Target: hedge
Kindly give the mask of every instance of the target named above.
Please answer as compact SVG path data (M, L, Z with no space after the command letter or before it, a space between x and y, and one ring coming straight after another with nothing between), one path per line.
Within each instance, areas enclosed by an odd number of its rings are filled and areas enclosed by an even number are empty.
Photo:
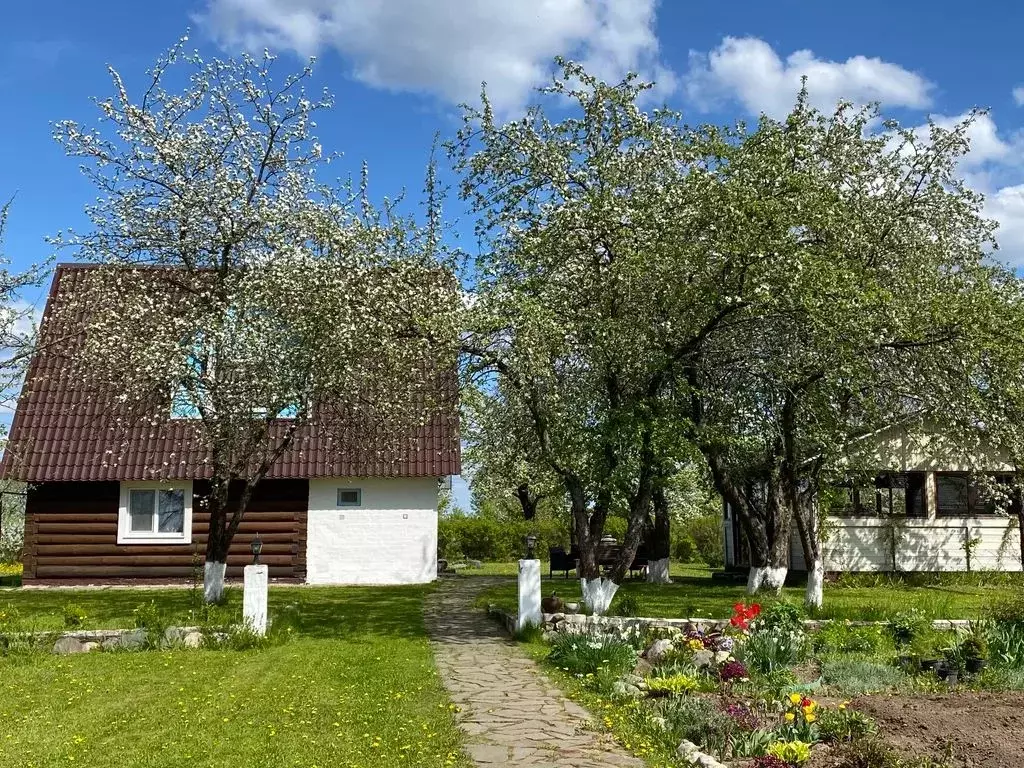
M544 520L510 522L468 515L452 515L439 520L438 541L439 555L450 561L466 559L495 562L505 562L517 559L525 553L524 537L531 532L538 537L536 552L542 559L546 559L548 548L554 546L569 547L569 533L566 525L558 521ZM724 562L722 525L717 516L708 516L683 521L672 528L672 558L679 562L703 562L712 567L721 567ZM626 521L618 517L606 520L605 532L621 541L625 535Z

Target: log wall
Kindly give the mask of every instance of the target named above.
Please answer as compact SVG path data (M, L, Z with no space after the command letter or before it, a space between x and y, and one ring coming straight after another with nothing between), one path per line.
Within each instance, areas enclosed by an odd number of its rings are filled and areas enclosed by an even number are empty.
M210 518L200 501L209 487L199 480L194 483L192 544L117 544L117 527L120 490L118 482L44 482L29 487L26 502L24 580L105 582L123 579L186 581L196 574L200 581ZM261 562L269 566L270 578L304 581L306 574L306 523L309 488L307 480L268 480L258 485L229 551L227 578L241 578L242 568L252 560L249 545L257 532L263 542Z

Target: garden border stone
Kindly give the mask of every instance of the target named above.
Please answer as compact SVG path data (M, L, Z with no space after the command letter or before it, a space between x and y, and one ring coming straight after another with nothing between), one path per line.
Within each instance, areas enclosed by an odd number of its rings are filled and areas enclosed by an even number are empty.
M633 617L595 616L567 613L546 614L542 615L542 629L546 632L571 632L584 633L594 630L611 630L660 628L675 629L681 633L694 630L718 632L729 627L729 619ZM813 632L838 621L854 626L884 626L889 623L885 621L846 621L835 619L812 619L803 621L804 629ZM510 635L515 634L517 615L494 604L488 604L487 613L505 626ZM947 631L969 627L971 621L964 619L939 619L931 621L933 629Z

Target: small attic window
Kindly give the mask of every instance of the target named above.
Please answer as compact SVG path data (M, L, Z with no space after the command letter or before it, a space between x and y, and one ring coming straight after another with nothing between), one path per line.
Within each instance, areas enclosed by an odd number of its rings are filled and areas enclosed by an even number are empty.
M337 491L337 507L357 507L361 506L361 489L345 488L339 488Z

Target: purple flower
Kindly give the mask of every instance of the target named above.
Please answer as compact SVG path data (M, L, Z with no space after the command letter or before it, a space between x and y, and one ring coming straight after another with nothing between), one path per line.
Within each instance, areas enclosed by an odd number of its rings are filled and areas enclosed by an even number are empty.
M753 766L753 768L790 768L788 763L777 757L772 755L764 755L755 759Z
M725 663L719 670L719 674L721 681L727 683L736 680L746 679L748 676L748 670L744 664L736 660L732 660Z
M747 731L752 731L760 727L760 721L752 708L745 704L741 703L732 703L725 707L724 711L736 724L740 728Z
M716 638L716 650L721 651L729 652L733 651L735 644L734 638L723 635Z

